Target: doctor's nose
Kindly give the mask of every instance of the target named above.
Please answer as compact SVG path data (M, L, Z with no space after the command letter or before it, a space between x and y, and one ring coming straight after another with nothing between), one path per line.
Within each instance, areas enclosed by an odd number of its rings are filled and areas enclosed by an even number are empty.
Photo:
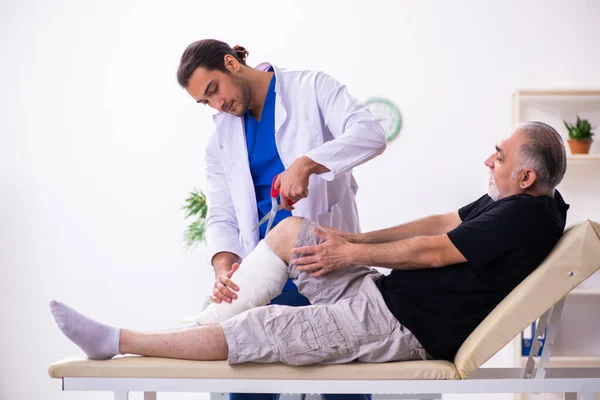
M494 155L495 154L491 154L484 162L484 163L488 168L492 169L494 165L493 159Z

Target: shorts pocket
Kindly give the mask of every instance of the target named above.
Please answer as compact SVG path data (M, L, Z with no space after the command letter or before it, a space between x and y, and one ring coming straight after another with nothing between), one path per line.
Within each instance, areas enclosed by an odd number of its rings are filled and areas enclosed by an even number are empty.
M291 309L276 317L267 324L266 328L279 350L281 361L291 365L300 365L331 361L352 351L349 338L342 325L333 311L328 308L332 306L310 306Z
M316 336L313 327L309 321L302 321L299 325L291 324L283 333L284 335L281 340L281 345L284 349L284 353L295 354L301 354L313 351L319 351L320 346L316 339Z

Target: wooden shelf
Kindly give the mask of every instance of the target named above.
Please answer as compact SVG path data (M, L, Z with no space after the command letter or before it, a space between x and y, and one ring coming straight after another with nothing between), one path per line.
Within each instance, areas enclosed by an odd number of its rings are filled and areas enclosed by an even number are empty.
M577 154L575 155L571 154L567 154L567 162L572 164L574 163L578 164L587 163L600 163L600 154Z
M600 356L591 356L587 357L579 356L551 356L550 358L549 367L600 367ZM526 365L528 357L522 356L520 358L520 366L523 367ZM537 366L539 362L539 357L534 357Z
M516 96L524 97L531 96L600 96L600 89L520 89L515 92Z
M600 288L576 288L569 293L569 296L574 295L578 295L576 296L583 295L600 295Z

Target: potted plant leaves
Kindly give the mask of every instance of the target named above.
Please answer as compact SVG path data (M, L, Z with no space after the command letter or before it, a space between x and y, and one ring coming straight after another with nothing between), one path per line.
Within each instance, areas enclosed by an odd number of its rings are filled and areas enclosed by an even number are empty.
M563 121L568 131L569 138L568 143L572 154L588 154L592 143L593 129L588 120L582 119L577 115L577 120L575 125Z
M183 208L186 212L185 219L190 218L192 219L184 234L184 239L188 248L192 247L199 243L204 242L205 238L205 223L207 212L206 195L200 190L194 188L189 197L185 200L186 204Z

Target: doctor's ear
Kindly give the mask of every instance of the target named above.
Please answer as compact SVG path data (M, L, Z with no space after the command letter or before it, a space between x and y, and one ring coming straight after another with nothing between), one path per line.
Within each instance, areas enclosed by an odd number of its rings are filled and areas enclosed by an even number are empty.
M224 57L224 65L227 71L230 72L237 72L240 70L241 66L240 62L233 56L227 53Z
M537 174L535 170L531 169L525 169L520 173L519 184L520 188L524 190L530 188L535 182L537 178Z

